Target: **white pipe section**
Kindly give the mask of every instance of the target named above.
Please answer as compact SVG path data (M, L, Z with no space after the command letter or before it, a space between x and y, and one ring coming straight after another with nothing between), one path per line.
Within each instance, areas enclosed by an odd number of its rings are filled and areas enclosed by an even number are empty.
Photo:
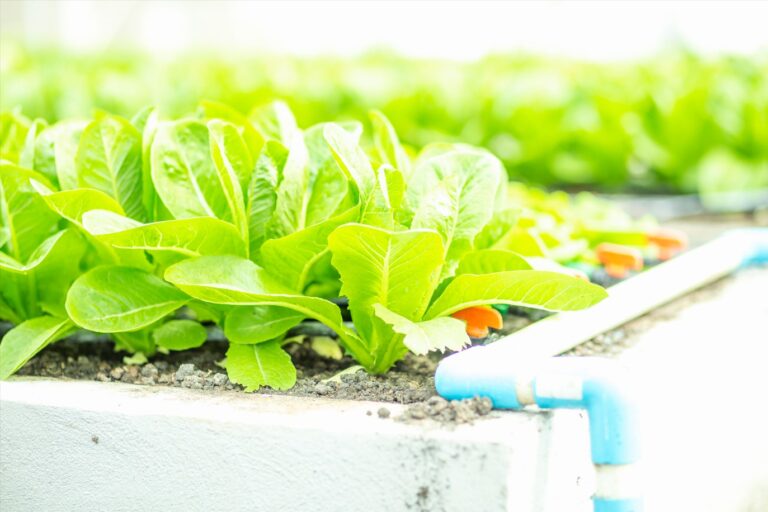
M594 497L599 499L608 500L615 500L638 499L643 496L643 487L644 477L641 471L641 467L640 463L632 463L634 464L612 465L603 464L601 465L595 464L596 476L596 484Z
M608 289L609 297L593 307L581 311L560 313L544 319L496 341L487 347L502 348L506 356L528 360L556 356L603 333L619 326L663 304L731 273L741 266L754 249L757 237L766 234L745 230L736 230L617 284Z

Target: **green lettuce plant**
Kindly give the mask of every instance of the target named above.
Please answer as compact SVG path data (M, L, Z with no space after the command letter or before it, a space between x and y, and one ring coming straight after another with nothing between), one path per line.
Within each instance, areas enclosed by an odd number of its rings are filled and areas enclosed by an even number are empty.
M508 204L506 174L500 162L487 151L463 145L430 145L412 162L388 120L378 112L371 115L374 128L370 153L362 149L360 123L322 123L302 131L284 103L272 103L244 115L224 105L205 102L194 117L161 121L153 109L144 109L131 120L101 112L89 123L66 121L49 126L39 120L25 127L23 118L9 117L19 133L3 142L0 247L0 317L17 324L0 343L0 377L8 377L45 346L79 329L112 334L118 349L149 357L160 351L194 349L207 339L201 320L221 324L230 343L225 363L230 378L252 390L264 385L286 389L295 383L296 371L283 347L288 330L309 317L333 328L343 349L370 372L384 373L409 350L418 353L464 347L469 342L462 323L449 315L473 305L502 303L557 310L585 308L606 297L603 289L560 273L532 270L525 258L499 244L516 225L517 210ZM348 297L353 324L344 323L339 305L329 299Z

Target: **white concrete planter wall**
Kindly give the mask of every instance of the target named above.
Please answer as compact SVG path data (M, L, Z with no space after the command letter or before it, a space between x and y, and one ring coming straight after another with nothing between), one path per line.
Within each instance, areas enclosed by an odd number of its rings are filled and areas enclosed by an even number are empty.
M430 422L411 426L376 416L379 403L199 392L172 388L152 388L110 383L16 380L0 384L0 451L3 455L0 491L4 510L23 511L121 510L204 511L226 510L335 512L342 511L485 511L489 512L563 510L561 504L581 502L583 507L569 506L568 510L589 510L589 459L578 413L496 413L496 417L449 429ZM401 408L387 405L396 416Z

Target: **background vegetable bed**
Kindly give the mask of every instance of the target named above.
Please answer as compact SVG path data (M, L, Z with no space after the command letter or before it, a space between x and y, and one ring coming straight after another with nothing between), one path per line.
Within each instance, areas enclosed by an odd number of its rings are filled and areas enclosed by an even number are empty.
M437 141L458 141L486 147L503 160L512 179L545 186L596 187L605 190L695 192L747 191L768 186L768 56L705 58L680 50L633 63L603 64L517 55L496 55L471 63L411 59L384 53L371 54L359 59L321 58L304 59L279 55L241 56L231 60L193 55L166 63L143 54L77 55L55 51L30 51L6 42L0 72L4 87L0 110L19 108L24 115L52 120L89 117L95 107L129 117L145 104L156 104L166 116L181 116L193 110L200 97L225 102L244 113L276 97L288 100L304 126L328 120L363 119L370 108L379 108L390 116L405 142L416 149Z
M485 150L457 144L428 145L412 162L385 116L374 112L371 151L362 150L360 123L324 123L301 131L284 103L264 105L247 117L222 104L203 103L196 116L172 121L160 120L154 109L144 109L130 120L102 112L89 122L66 121L50 126L15 115L6 115L5 160L0 167L2 213L0 317L18 324L0 343L2 378L11 374L42 348L80 328L113 335L117 348L149 358L157 352L195 348L207 339L201 320L219 323L230 342L225 364L230 379L252 390L264 385L285 389L294 385L297 372L284 348L286 332L307 317L332 327L345 351L371 373L384 373L409 350L421 354L434 350L459 349L469 342L463 322L449 315L472 306L503 303L563 311L588 307L605 297L604 289L561 271L537 270L513 248L535 255L571 245L570 260L585 252L587 241L572 239L573 227L555 221L554 216L522 214L501 162ZM354 328L343 321L341 309L328 298L347 297ZM548 237L539 236L536 226L549 223Z

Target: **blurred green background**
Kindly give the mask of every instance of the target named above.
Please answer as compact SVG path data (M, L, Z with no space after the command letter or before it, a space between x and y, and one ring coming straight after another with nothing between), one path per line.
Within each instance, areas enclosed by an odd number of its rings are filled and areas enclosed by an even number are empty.
M90 115L98 108L129 117L148 104L160 106L162 115L172 117L194 112L200 99L224 102L247 114L254 106L279 98L288 101L303 126L331 119L366 119L368 109L381 109L392 121L404 142L416 149L434 141L460 141L489 148L503 160L512 179L547 187L650 193L738 192L768 189L768 55L704 58L680 49L642 60L604 63L520 55L493 55L469 62L408 58L385 52L370 52L358 57L312 57L256 55L227 58L188 53L173 59L160 59L141 52L109 52L109 56L46 50L29 51L8 41L2 45L0 109L50 121Z

